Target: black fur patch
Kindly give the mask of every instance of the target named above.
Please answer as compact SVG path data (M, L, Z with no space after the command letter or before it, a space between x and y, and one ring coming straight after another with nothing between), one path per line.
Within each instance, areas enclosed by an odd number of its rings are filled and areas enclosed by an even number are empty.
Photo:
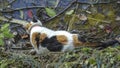
M48 50L53 51L61 51L63 47L63 46L59 41L58 43L57 38L58 37L54 36L50 38L50 42L49 43L51 44L47 46Z
M53 51L55 52L60 51L62 50L63 46L59 41L58 43L56 36L54 36L52 37L48 39L49 38L44 39L41 43L41 46L46 47L47 47L48 50Z
M37 20L34 16L32 21L35 22L33 23L37 22Z
M40 33L39 32L36 38L35 38L37 46L38 49L39 47L39 37Z
M78 36L78 40L82 42L86 42L85 38L84 38L79 35Z
M49 39L46 37L41 43L42 48L43 47L47 47L49 44L50 46Z

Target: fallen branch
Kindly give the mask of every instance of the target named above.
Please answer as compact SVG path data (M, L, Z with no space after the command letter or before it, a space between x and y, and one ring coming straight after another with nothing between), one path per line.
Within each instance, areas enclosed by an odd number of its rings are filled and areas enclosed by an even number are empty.
M112 22L110 21L102 20L89 17L87 18L93 20L94 20L98 22L110 23Z
M0 10L1 13L8 13L21 10L27 9L40 8L46 8L43 6L32 6L30 7L25 7L13 9L12 8L9 10Z
M0 16L0 20L3 21L8 21L14 23L21 24L22 25L26 25L28 22L24 20L20 20L12 18L13 19L9 19L2 16Z
M19 50L29 50L34 48L31 47L26 48L20 47L13 47L10 49Z
M72 2L62 11L56 15L52 17L45 21L45 23L52 20L57 17L61 15L62 14L67 10L75 3L77 2L75 1Z

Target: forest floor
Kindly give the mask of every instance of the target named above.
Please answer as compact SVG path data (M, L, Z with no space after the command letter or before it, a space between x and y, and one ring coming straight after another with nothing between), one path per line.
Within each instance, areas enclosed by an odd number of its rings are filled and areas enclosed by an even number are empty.
M113 46L105 48L105 49L94 48L88 47L79 47L72 51L63 53L64 52L50 52L43 54L39 55L35 54L36 55L31 55L30 52L31 49L14 49L5 51L4 47L0 46L0 68L120 68L120 48L119 44L114 46ZM97 42L96 37L100 38L99 37L104 40L109 33L107 33L107 27L110 27L110 30L112 34L110 35L111 37L114 33L115 35L115 36L120 34L120 9L119 4L115 4L110 3L112 4L104 4L98 5L96 4L91 6L91 5L89 6L87 10L81 10L74 11L73 8L67 12L60 16L56 18L48 23L45 26L52 29L58 29L58 26L60 26L59 30L60 29L66 29L70 24L71 29L81 30L85 31L85 32L82 32L84 36L85 34L86 30L89 31L86 33L88 33L86 37L94 36L94 32L98 33L97 34L94 38L96 39L91 39L94 41L95 40ZM77 12L79 14L74 14ZM93 34L91 34L92 32L93 30ZM51 13L50 9L49 12ZM18 40L20 40L19 38ZM77 8L77 5L76 6ZM81 5L80 6L81 8ZM89 13L86 13L87 12Z
M110 47L100 50L96 48L84 47L77 48L74 50L73 51L64 53L60 52L49 52L45 54L39 55L35 54L37 55L32 55L28 52L30 52L30 50L16 50L8 51L4 51L4 48L2 47L0 47L0 68L84 68L88 67L93 68L99 67L97 68L119 68L120 66L120 47L118 46L114 46L116 47Z

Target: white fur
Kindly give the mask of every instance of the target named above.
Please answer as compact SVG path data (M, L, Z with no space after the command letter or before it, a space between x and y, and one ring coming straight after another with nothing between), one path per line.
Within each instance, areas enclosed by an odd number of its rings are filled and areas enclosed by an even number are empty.
M35 32L43 33L47 34L48 38L50 34L54 32L54 31L48 29L44 27L33 27L30 32L30 41L32 45L35 49L38 55L39 54L40 54L44 52L44 50L45 52L47 48L45 48L41 47L41 43L39 46L39 49L36 49L33 44L32 41L31 37L32 39L32 34Z
M53 31L55 32L51 34L50 37L58 35L62 35L66 36L68 41L66 45L62 45L64 46L62 50L64 53L64 51L73 50L74 48L73 44L73 40L72 36L74 36L72 34L66 31Z
M66 31L56 31L49 29L45 27L39 26L40 27L36 26L38 27L33 27L30 32L30 41L33 47L35 48L32 42L32 37L31 37L34 32L44 33L47 34L47 37L50 38L57 35L63 35L67 37L68 41L66 45L62 45L64 46L62 50L60 51L64 52L69 50L73 50L74 49L73 40L73 34L70 33ZM48 48L41 47L41 46L40 44L39 49L35 49L38 55L39 54L43 53L48 50L46 49ZM38 23L40 23L42 26L42 24L39 20ZM34 22L30 22L33 24L34 24Z
M73 34L68 33L70 32L64 31L54 31L44 27L33 27L31 30L30 34L30 38L33 38L31 37L34 32L44 33L47 34L47 37L50 38L53 36L59 35L63 35L67 37L68 41L66 45L62 45L64 46L62 50L64 53L64 51L73 50L74 49L73 42L73 37L72 39ZM42 48L41 46L38 51L38 49L36 49L37 53L43 52L40 50L44 50L43 46ZM32 42L32 39L29 40ZM33 46L33 47L35 46L31 43Z
M32 22L34 21L30 21L31 24L37 24L35 23L39 24L42 26L42 22L39 20L38 19L36 23Z

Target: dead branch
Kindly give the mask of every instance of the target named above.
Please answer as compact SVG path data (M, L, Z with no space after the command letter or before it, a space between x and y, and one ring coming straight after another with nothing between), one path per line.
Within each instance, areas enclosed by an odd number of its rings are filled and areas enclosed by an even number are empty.
M2 16L0 16L0 20L3 21L8 21L14 23L21 24L22 25L26 25L28 22L24 20L20 20L12 18L13 19L9 19Z
M13 9L11 7L10 10L5 9L7 10L0 10L1 13L8 13L21 10L27 9L38 8L46 8L43 6L33 6L29 7L25 7Z

